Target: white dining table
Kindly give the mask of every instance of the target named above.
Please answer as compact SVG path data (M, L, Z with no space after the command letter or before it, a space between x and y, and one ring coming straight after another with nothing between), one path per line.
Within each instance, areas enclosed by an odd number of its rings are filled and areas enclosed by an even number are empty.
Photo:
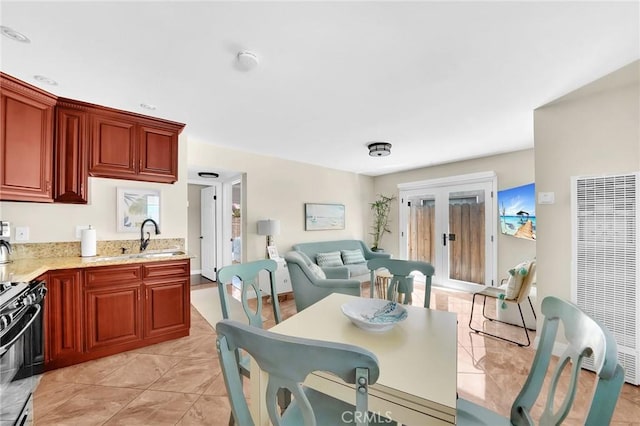
M357 327L342 313L341 305L358 297L334 293L273 327L269 330L284 335L357 345L370 350L378 357L380 372L379 380L369 388L369 411L385 415L404 425L415 426L456 424L457 362L457 321L455 313L407 305L408 317L390 330L379 332L366 331ZM355 403L355 388L328 373L316 372L308 375L305 385L344 401ZM252 361L251 370L251 410L254 421L257 425L270 425L264 398L268 376L260 370L256 362Z

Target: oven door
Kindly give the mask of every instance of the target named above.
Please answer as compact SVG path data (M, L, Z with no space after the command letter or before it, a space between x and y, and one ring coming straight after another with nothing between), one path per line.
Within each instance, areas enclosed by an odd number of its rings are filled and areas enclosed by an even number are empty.
M13 320L9 326L2 330L0 337L0 402L0 426L25 424L31 413L31 395L37 384L38 377L33 374L24 374L25 362L25 357L30 355L24 352L32 345L26 345L25 334L40 319L41 309L40 305L34 304L17 309L13 314ZM18 374L21 370L23 374Z

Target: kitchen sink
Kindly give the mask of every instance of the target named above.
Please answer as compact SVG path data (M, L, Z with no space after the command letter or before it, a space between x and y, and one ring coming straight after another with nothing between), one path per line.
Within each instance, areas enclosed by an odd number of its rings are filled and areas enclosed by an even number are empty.
M131 259L149 259L170 257L183 255L187 254L183 251L177 250L169 250L165 251L154 251L132 254L127 254L112 256L99 256L86 259L86 261L93 262L100 262L115 261Z

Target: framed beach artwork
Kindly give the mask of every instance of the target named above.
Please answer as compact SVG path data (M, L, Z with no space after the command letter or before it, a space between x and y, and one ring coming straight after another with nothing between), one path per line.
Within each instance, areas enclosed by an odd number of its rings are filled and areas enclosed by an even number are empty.
M277 259L279 258L279 254L276 246L274 245L270 245L272 246L267 246L267 251L269 259Z
M117 232L140 232L140 227L143 221L148 218L153 219L160 227L160 201L161 199L159 190L141 189L117 188Z
M535 183L525 185L503 190L498 192L498 206L500 214L500 229L503 234L525 239L536 240L535 188Z
M314 230L336 230L345 229L345 206L341 204L327 204L305 203L305 230L309 231Z

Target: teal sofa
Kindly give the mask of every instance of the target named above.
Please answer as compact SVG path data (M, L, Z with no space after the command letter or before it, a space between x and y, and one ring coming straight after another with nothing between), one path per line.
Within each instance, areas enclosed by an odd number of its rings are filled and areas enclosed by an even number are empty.
M304 253L313 262L317 264L317 253L340 252L343 250L350 250L361 249L365 262L352 264L345 264L338 266L325 266L321 268L325 273L327 278L352 279L356 279L362 282L369 281L370 277L370 272L367 266L367 261L376 258L390 258L390 254L381 252L373 252L362 240L336 240L332 241L327 241L304 243L296 244L292 246L293 250Z
M299 312L327 296L333 293L339 293L357 296L361 294L360 287L361 283L357 280L333 278L318 276L318 274L322 275L322 271L314 271L312 267L318 268L307 256L298 251L293 250L286 253L284 257L286 262L289 273L297 311Z

